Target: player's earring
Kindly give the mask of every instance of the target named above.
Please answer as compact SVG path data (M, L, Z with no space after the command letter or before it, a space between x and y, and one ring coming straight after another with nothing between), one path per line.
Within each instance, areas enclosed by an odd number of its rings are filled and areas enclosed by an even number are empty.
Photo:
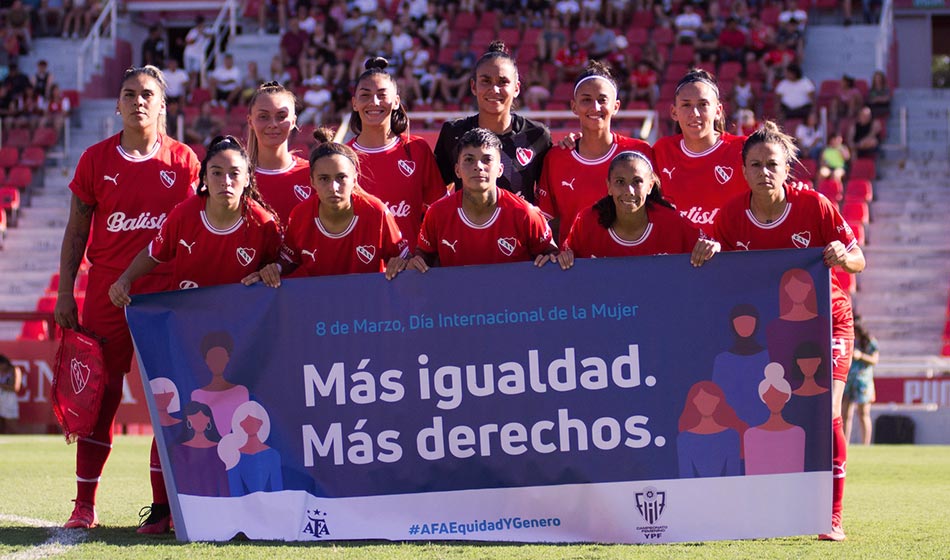
M211 433L210 432L212 431L213 427L210 421L205 430L205 432Z
M118 116L122 114L121 113L117 108L114 114Z
M191 423L190 419L185 421L188 429L193 429L192 423Z

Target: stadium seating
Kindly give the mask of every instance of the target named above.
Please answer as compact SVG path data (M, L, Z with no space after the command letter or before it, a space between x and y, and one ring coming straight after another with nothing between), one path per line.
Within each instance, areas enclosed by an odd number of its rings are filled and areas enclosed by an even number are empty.
M20 163L32 170L36 170L40 168L45 164L46 156L46 151L43 147L34 145L24 148L20 158Z
M19 151L16 147L10 146L5 146L0 149L0 168L8 169L16 165L19 161Z
M817 190L831 201L840 202L843 198L843 186L839 181L833 178L826 178L819 182Z
M873 190L871 181L864 179L850 179L847 183L844 198L845 202L856 201L871 202L873 198Z
M852 161L849 177L853 179L863 179L872 180L876 178L876 161L872 158L857 158Z
M868 224L870 220L870 215L867 203L863 201L845 201L842 206L841 212L844 219L850 223L855 223Z
M31 141L32 145L41 147L47 149L57 144L59 139L55 128L49 127L42 127L36 129L33 133Z

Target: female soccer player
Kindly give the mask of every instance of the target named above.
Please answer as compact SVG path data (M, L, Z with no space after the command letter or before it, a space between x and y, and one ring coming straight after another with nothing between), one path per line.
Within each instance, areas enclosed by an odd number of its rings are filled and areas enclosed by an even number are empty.
M746 192L748 188L742 172L741 154L744 137L732 135L725 132L724 110L720 98L720 92L713 76L703 70L692 69L677 84L671 114L677 134L661 138L654 144L653 151L665 195L685 217L698 226L711 230L723 204L734 196Z
M619 153L610 161L607 182L607 194L592 206L582 210L574 222L558 260L562 267L572 267L574 258L594 258L684 253L692 252L701 239L701 232L682 216L664 199L660 189L660 182L647 155L637 151L627 151ZM704 239L702 243L712 243Z
M613 78L608 67L597 61L590 61L575 82L574 97L571 102L572 111L578 116L581 128L581 136L574 143L573 148L557 147L549 151L546 155L540 180L535 195L538 207L552 223L552 228L558 231L558 244L563 245L576 216L601 198L608 169L615 155L626 150L639 151L652 159L652 150L647 142L637 139L633 139L611 131L611 118L620 108L617 84Z
M349 146L328 141L327 131L320 129L314 135L322 144L316 147L310 155L311 182L317 196L294 208L286 229L285 242L279 259L245 279L245 285L261 281L272 287L279 287L281 274L286 276L300 269L298 276L318 276L385 271L387 278L391 279L406 267L407 243L403 238L392 214L382 201L359 188L360 166L358 156Z
M743 172L752 192L735 197L724 206L721 219L716 221L714 238L721 243L724 250L752 249L756 250L816 247L824 247L824 263L830 267L840 266L850 273L859 273L866 267L865 258L851 230L832 202L814 191L789 188L786 184L796 149L793 139L780 131L774 123L766 121L764 128L750 135L742 149ZM852 356L854 336L851 301L849 296L832 274L831 288L833 381L832 389L833 463L834 484L833 489L832 531L819 537L824 540L840 541L846 539L840 522L845 477L846 445L841 416L842 397Z
M498 186L515 194L531 203L535 202L535 187L541 174L543 159L552 145L550 133L545 125L512 113L512 103L520 92L519 76L515 61L508 53L503 42L494 40L475 65L469 85L478 105L478 114L444 123L435 148L435 155L445 184L455 183L455 190L460 190L462 183L455 171L457 147L463 134L476 127L487 129L498 136L502 144L501 153L502 174L498 179Z
M557 247L553 241L551 230L543 216L535 207L496 185L504 170L501 153L502 143L494 133L482 128L476 128L462 135L458 143L458 155L455 170L462 183L462 190L433 204L424 218L415 254L409 262L409 267L424 273L437 262L441 266L456 266L516 262L533 260L538 267L556 258Z
M177 205L147 248L143 249L109 289L109 296L114 306L123 307L131 303L129 292L132 283L164 262L170 263L173 269L170 289L184 289L239 282L249 274L277 258L281 243L281 231L270 207L263 201L254 184L247 153L234 137L216 137L211 143L201 167L197 195ZM156 446L153 438L153 467L158 466L153 472L153 502L149 516L137 532L146 534L163 533L169 530L170 512Z
M194 153L186 146L165 135L165 83L161 71L151 66L128 69L124 74L116 110L122 118L122 130L117 134L88 148L81 157L70 187L73 194L61 252L60 285L55 312L56 321L62 328L75 329L81 327L103 339L104 365L107 377L97 423L91 436L78 440L76 465L77 489L74 508L65 528L91 528L99 524L94 505L100 475L111 450L113 421L122 395L123 376L130 369L133 347L124 312L110 303L108 290L138 253L150 242L174 206L191 195L198 179L199 163ZM170 270L166 268L144 277L130 287L131 294L169 290ZM91 264L81 324L73 292L76 274L85 252ZM154 502L161 502L165 486L155 487L161 480L153 477ZM153 475L158 456L153 456Z
M359 154L361 171L358 184L367 192L381 199L390 209L411 250L415 245L425 208L446 195L446 185L441 176L432 151L425 139L408 135L409 121L400 99L395 82L386 69L388 63L385 58L375 57L365 63L367 70L359 77L352 101L353 111L350 122L350 129L357 136L347 143Z
M281 224L286 224L294 207L312 195L307 161L291 152L289 146L290 133L296 128L296 113L297 99L293 92L275 81L262 84L251 97L248 103L248 130L247 151L253 166L257 187L264 199L275 211Z

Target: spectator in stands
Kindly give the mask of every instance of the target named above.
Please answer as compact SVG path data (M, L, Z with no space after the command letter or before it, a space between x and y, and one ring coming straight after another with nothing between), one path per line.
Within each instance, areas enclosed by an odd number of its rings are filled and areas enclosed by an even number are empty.
M807 116L805 120L797 125L795 132L796 142L799 149L800 158L806 157L816 161L820 159L824 146L823 135L817 113L813 112Z
M384 9L378 4L375 12L371 17L369 24L369 29L376 29L381 36L390 36L393 34L394 24Z
M258 34L271 33L283 33L287 27L287 0L261 0L259 4L258 19Z
M631 74L629 78L630 92L630 99L634 101L646 101L650 108L655 108L659 93L658 79L658 75L649 62L642 60L637 63L635 70Z
M846 74L842 76L839 94L832 100L830 108L830 118L833 123L840 124L842 120L847 120L854 119L864 104L864 97L860 89L857 87L855 78Z
M31 84L18 98L16 108L17 114L13 121L13 127L35 129L42 118L45 111L45 99L38 94Z
M33 16L33 10L31 6L25 5L22 0L14 0L6 12L6 18L8 26L8 33L10 29L17 38L20 45L20 55L25 55L29 53L32 41L31 21Z
M745 32L747 32L751 25L752 17L748 3L743 0L736 0L731 3L729 17L733 18L737 21L739 28Z
M223 64L215 68L210 75L211 85L215 93L215 102L229 107L234 105L237 101L241 93L242 75L240 70L234 63L233 55L227 52L223 58Z
M412 47L412 37L401 23L396 22L393 27L393 32L391 36L393 53L402 58L407 51Z
M195 26L189 30L185 37L183 53L184 69L189 73L200 73L202 64L204 63L206 55L213 33L210 25L206 25L204 16L198 15L195 20Z
M298 127L311 123L315 125L321 125L327 121L332 109L332 93L326 86L326 80L321 76L314 76L304 83L308 88L302 98L302 110L297 121Z
M524 98L527 108L534 110L543 110L551 96L551 76L546 70L541 59L536 59L531 62L532 63L522 79L527 86Z
M757 121L754 112L749 109L738 109L736 116L736 135L744 136L748 135L762 127Z
M676 30L677 42L680 44L694 44L697 33L702 25L702 18L696 11L692 4L687 3L683 7L683 12L674 18L674 26Z
M456 51L453 55L453 61L459 62L458 68L468 74L470 74L473 70L478 57L477 53L471 48L470 40L467 38L462 38Z
M538 37L538 57L544 61L549 62L553 61L555 55L560 49L567 45L568 38L562 28L558 18L550 17L545 20L545 26L542 32Z
M424 73L419 79L419 83L421 91L427 105L431 106L437 101L444 102L448 100L444 90L445 77L437 63L430 61Z
M855 335L853 356L846 383L842 406L844 411L843 417L845 436L846 441L850 442L853 416L856 407L861 428L861 443L868 446L872 440L872 424L870 414L870 404L875 402L876 398L873 374L873 366L877 364L879 360L878 342L867 330L862 321L860 316L854 315L854 329Z
M471 69L465 70L461 59L455 58L451 66L445 71L444 90L447 103L454 104L459 104L464 97L468 95L469 91L469 83L472 72Z
M778 18L779 24L783 26L792 21L795 21L799 31L804 34L808 17L806 10L799 8L797 0L787 0L783 9L780 13Z
M426 13L423 17L416 20L416 31L415 35L421 40L426 48L436 49L441 48L448 44L450 36L450 31L448 23L439 13L435 4L429 3L426 9Z
M285 33L281 36L280 43L280 52L284 65L290 67L297 67L299 59L309 39L309 35L299 27L299 20L295 17L291 17L288 22L288 27Z
M185 114L182 107L185 100L183 97L176 99L169 99L166 104L166 115L165 119L166 133L168 137L174 138L180 142L185 142L184 129L185 131ZM182 127L179 129L179 117L182 117Z
M71 109L71 103L69 98L63 94L58 84L51 84L49 96L46 101L44 114L39 124L40 127L47 127L51 126L56 130L58 139L62 137L62 132L67 118L69 117Z
M616 47L616 34L612 29L607 28L603 20L598 17L593 26L593 31L586 45L591 59L604 60L613 52Z
M588 55L586 51L580 47L577 41L572 41L559 50L555 57L554 64L556 68L556 81L561 82L567 80L573 80L582 70L588 59Z
M715 65L719 54L719 34L716 29L714 18L706 17L697 31L694 42L695 52L695 62L697 66L704 62L709 62Z
M311 35L315 32L317 27L320 25L315 16L316 11L311 12L309 6L304 4L299 4L297 7L297 16L300 29Z
M604 2L604 17L606 25L612 28L619 29L625 25L635 3L628 0L608 0Z
M874 118L881 118L889 115L892 96L891 90L889 86L884 72L877 70L872 76L871 82L867 97L867 106L871 108L872 114Z
M745 64L746 56L746 50L748 39L744 31L740 28L738 20L734 17L729 17L726 21L726 25L720 33L718 37L719 55L719 61L724 62L733 61Z
M795 53L797 58L801 58L804 52L804 36L803 32L799 30L798 24L796 20L791 20L779 27L776 37L776 43L786 49Z
M850 150L860 158L876 157L882 137L882 126L880 121L873 118L872 112L869 107L865 106L859 110L857 118L850 126L848 136L848 143Z
M63 15L63 4L62 0L34 0L29 3L33 8L33 17L35 28L35 36L42 37L59 36L59 28Z
M30 79L28 76L20 71L18 66L15 62L11 62L9 65L7 77L3 80L9 88L9 94L15 98L20 96L28 87L32 87Z
M79 32L86 0L64 0L63 10L64 16L62 20L62 38L69 38L74 39L79 37Z
M568 29L573 28L578 20L580 13L580 5L578 0L557 0L554 5L554 11L560 21L561 27Z
M837 132L830 135L828 141L828 145L822 150L819 171L820 177L825 178L832 177L840 182L842 181L847 169L847 165L851 158L851 152L848 147L844 142L843 136Z
M812 81L803 75L800 67L796 64L790 64L787 69L784 78L776 85L775 92L779 96L782 119L802 119L812 112L815 95L815 87Z
M283 63L280 55L275 55L271 60L269 71L269 76L270 81L275 81L284 84L291 84L291 75Z
M752 14L748 32L749 37L749 41L747 53L747 61L749 62L762 60L767 53L771 50L775 42L775 34L773 29L762 21L757 14Z
M251 59L247 64L247 73L242 77L241 92L239 98L239 103L243 105L247 104L249 100L261 85L265 83L265 79L260 75L257 62Z
M167 99L184 102L189 96L191 89L191 77L184 69L179 67L178 59L171 57L166 60L164 72L167 86L166 91Z
M727 98L733 108L737 111L740 109L748 109L755 112L756 102L755 94L752 85L749 81L747 72L743 70L738 73L732 89L728 94Z
M206 145L214 138L220 135L224 125L224 118L213 113L213 107L211 101L205 101L201 105L199 114L194 121L186 125L185 133L184 137L187 144L197 144Z
M420 40L417 38L413 40L413 45L411 49L405 53L405 59L404 64L412 68L413 73L417 78L421 78L429 64L430 58L430 53L427 49L423 48ZM351 75L355 79L363 71L359 70ZM362 61L360 61L360 68L362 68Z
M55 81L53 74L48 70L48 62L42 59L37 62L37 68L35 73L31 79L31 83L34 88L39 94L48 99L50 95L52 86L54 85Z
M640 60L647 63L658 73L664 69L666 60L664 55L658 47L653 39L650 39L641 47Z
M760 64L766 76L765 85L766 89L773 89L777 83L784 77L788 66L794 63L797 57L795 52L780 44L776 44L761 59Z
M17 425L19 418L19 409L18 394L23 384L22 369L11 362L7 356L0 354L0 434L12 434L17 432Z
M415 77L410 67L404 65L400 71L400 75L396 78L395 82L400 93L402 104L410 108L417 108L419 104L424 104L427 102L421 88L418 78Z
M142 65L152 65L161 68L165 62L168 55L167 50L167 44L163 28L160 25L156 24L151 26L147 37L143 42L141 49Z

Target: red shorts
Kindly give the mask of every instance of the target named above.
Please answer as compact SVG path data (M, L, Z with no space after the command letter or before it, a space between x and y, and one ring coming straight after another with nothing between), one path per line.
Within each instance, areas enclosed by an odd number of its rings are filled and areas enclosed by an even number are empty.
M854 346L854 338L838 338L836 337L832 339L832 350L833 380L846 382L851 365Z

